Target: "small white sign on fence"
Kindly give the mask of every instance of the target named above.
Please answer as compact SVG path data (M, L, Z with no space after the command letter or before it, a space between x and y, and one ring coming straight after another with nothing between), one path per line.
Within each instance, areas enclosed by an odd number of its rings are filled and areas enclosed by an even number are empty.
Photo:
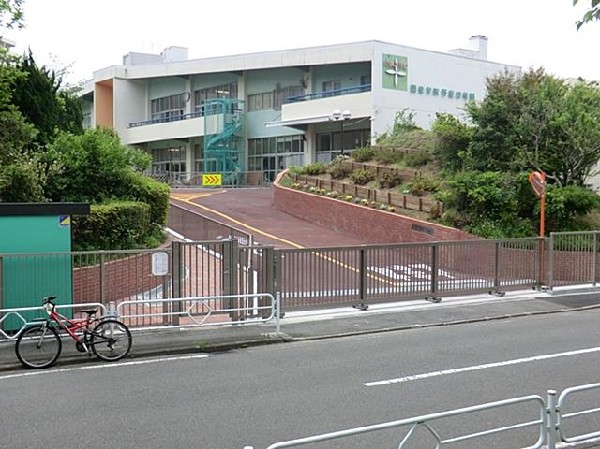
M168 274L168 254L165 252L157 252L152 254L152 271L153 275L158 276L162 276Z

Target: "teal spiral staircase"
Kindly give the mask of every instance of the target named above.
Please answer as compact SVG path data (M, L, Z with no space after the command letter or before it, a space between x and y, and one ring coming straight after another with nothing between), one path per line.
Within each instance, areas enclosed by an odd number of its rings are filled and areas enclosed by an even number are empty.
M243 129L244 119L243 100L227 98L218 98L204 101L204 172L220 173L222 177L222 183L226 185L236 184L238 178L245 170L245 161L243 145L244 139Z

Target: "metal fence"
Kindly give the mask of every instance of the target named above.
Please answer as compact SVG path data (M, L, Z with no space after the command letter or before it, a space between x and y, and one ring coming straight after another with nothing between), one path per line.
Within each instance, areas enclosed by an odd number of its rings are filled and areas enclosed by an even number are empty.
M600 250L599 243L600 231L589 231L587 232L571 232L551 233L549 238L548 277L548 284L550 288L573 285L589 284L596 286L600 278L599 254Z
M464 295L484 292L501 295L508 290L553 287L586 283L596 284L598 277L598 232L552 234L549 239L476 240L295 249L284 249L254 245L250 234L206 217L173 203L169 215L169 226L183 238L163 248L152 250L25 254L0 254L0 309L38 306L43 296L57 296L62 304L98 302L113 311L123 302L145 301L184 298L214 298L210 309L236 309L230 298L236 296L268 294L281 300L281 312L334 305L341 306L421 298L437 301L445 296ZM147 326L156 323L144 314L131 309L126 313L132 316L131 326ZM0 315L5 330L20 323L14 317L4 318ZM231 319L252 315L251 311L231 312ZM206 313L205 300L194 312L199 316ZM169 318L166 322L177 326L177 321Z
M281 295L283 310L329 304L369 303L421 297L436 300L441 297L482 292L499 293L509 290L537 287L541 284L541 276L539 258L541 239L532 238L507 240L478 240L408 244L371 245L344 247L275 250L277 288Z
M263 187L272 183L269 172L257 170L253 171L219 172L220 178L220 184L216 185L203 185L203 175L211 175L214 173L208 172L146 172L145 175L161 182L168 183L171 187L178 188L218 187L219 188L234 188Z
M574 443L592 440L600 436L598 422L588 417L597 417L600 411L597 405L600 398L600 384L589 384L569 388L563 391L557 401L557 392L549 389L546 399L535 395L506 399L443 412L430 414L394 421L348 429L272 444L266 449L282 449L302 446L321 447L318 443L347 439L348 447L388 447L401 449L411 447L458 447L462 449L488 447L517 448L542 448L555 449L558 443ZM368 439L369 435L374 435L373 440ZM250 445L243 449L253 449ZM501 417L496 412L504 413Z

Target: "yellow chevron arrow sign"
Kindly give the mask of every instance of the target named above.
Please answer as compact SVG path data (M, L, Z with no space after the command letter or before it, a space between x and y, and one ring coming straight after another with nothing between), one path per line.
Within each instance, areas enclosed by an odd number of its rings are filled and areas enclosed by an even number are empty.
M221 186L222 182L222 175L220 174L203 174L202 177L202 185L205 186Z

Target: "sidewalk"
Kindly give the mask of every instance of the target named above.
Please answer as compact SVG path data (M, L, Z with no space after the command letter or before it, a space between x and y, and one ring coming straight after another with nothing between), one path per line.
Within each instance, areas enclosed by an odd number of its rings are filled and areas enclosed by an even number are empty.
M589 289L581 288L548 293L529 290L508 293L503 297L484 295L465 297L445 298L439 303L432 303L425 300L418 300L372 305L365 312L348 307L343 308L302 312L289 312L281 319L278 334L275 321L269 323L168 329L132 329L133 343L129 360L158 356L224 351L256 345L305 340L313 340L436 326L446 326L540 314L600 308L600 294ZM89 364L97 360L76 352L71 340L63 339L63 351L56 366L62 367L75 364ZM0 346L0 373L22 369L15 355L13 341L1 341Z

